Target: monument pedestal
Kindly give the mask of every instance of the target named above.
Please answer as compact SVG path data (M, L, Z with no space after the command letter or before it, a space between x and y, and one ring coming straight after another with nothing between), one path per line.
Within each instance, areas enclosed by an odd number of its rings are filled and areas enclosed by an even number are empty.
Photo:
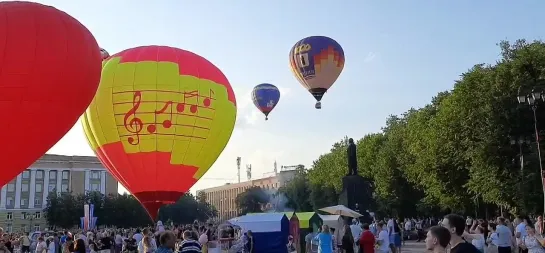
M346 175L342 180L343 189L339 197L339 204L344 205L349 208L353 210L358 212L363 215L359 220L362 222L369 224L372 220L372 219L367 211L371 205L372 197L372 189L369 181L363 177L359 175Z

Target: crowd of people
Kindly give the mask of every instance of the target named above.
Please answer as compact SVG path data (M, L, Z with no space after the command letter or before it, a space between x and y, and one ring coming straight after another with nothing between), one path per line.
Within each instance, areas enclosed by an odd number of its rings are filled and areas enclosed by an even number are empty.
M470 217L466 219L459 215L451 214L444 217L437 227L435 226L429 229L426 239L426 245L428 250L435 252L446 252L447 249L452 253L468 252L473 253L545 253L544 229L543 220L541 216L537 217L534 221L526 216L520 216L511 221L503 217L499 217L493 220L475 220Z
M0 227L0 253L152 253L156 252L161 253L175 252L192 253L196 252L203 253L208 253L209 240L217 240L217 228L211 224L203 225L192 225L171 227L167 229L162 225L158 224L157 228L129 229L102 229L89 231L85 232L80 230L57 232L45 232L40 234L34 243L28 233L21 234L13 233L5 233ZM228 237L232 235L223 233L219 236Z
M316 232L311 231L305 238L305 251L311 253L400 253L405 240L412 234L417 241L424 238L426 247L430 252L509 253L545 253L545 242L543 236L545 228L541 215L534 220L522 215L511 221L502 217L492 220L466 218L451 213L442 219L406 219L402 221L394 219L376 220L370 224L361 224L354 220L351 225L345 225L338 231L326 225L321 226ZM35 241L28 234L6 233L0 228L0 253L171 253L175 252L188 253L208 253L210 248L223 247L216 242L227 242L224 246L232 252L255 253L252 231L239 231L230 226L225 229L211 224L201 225L196 224L166 228L159 222L156 228L130 229L103 229L84 232L80 231L45 232L40 234ZM297 252L297 246L290 235L287 247L289 252Z

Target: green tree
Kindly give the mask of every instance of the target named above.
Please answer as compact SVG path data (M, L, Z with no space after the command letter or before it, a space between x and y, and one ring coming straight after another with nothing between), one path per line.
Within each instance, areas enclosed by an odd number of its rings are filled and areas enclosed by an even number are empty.
M81 204L78 208L78 202L75 196L69 193L58 194L55 192L50 192L47 199L47 204L44 210L45 215L49 225L61 228L71 228L80 224L80 218L83 213L83 208Z
M330 184L328 185L323 185L312 183L310 185L310 202L313 208L313 210L317 210L321 208L329 206L338 205L339 201L339 195L337 191L334 186Z
M61 211L60 211L62 207L62 203L59 195L55 192L51 192L48 194L46 207L44 208L44 212L47 223L52 226L56 226L60 223L63 218Z
M44 210L48 224L54 226L61 228L71 228L80 224L80 219L83 215L83 208L84 204L93 204L95 209L94 216L98 218L97 225L102 225L122 227L139 227L153 225L154 222L150 219L147 213L138 200L131 195L127 194L120 195L116 194L105 196L97 192L91 192L85 195L59 194L53 192L49 194L46 208ZM170 220L178 224L191 223L195 220L199 220L204 221L217 215L217 211L213 207L206 203L199 203L194 196L188 193L179 199L176 203L162 207L159 214L159 218L164 221Z
M241 193L236 197L235 202L237 206L241 211L241 214L245 215L243 214L258 212L262 212L262 207L268 203L269 197L266 192L263 191L263 189L257 186L252 186L245 191Z
M278 194L283 194L287 199L286 207L290 208L297 212L303 212L312 211L312 206L310 200L310 186L306 170L302 167L296 171L296 174L294 178L278 190Z
M373 181L376 205L375 210L406 215L416 211L420 213L453 211L471 214L483 211L483 206L490 210L501 205L512 211L537 213L542 211L543 199L538 157L535 142L521 149L524 162L521 167L519 147L510 144L510 138L519 137L535 140L532 111L525 106L518 106L516 99L519 89L528 92L535 86L545 87L544 77L545 63L545 44L540 41L528 42L521 40L514 43L500 42L502 58L493 65L477 64L461 76L460 80L456 81L452 90L438 93L427 106L417 109L412 108L400 115L390 116L381 132L369 134L357 142L360 173ZM341 187L341 179L346 172L346 143L344 139L334 144L330 152L322 155L316 160L308 174L311 185L311 195L320 195L312 192L312 183L319 187L314 188L334 187L338 193ZM538 106L538 128L545 129L545 114L540 112L545 109Z
M210 205L207 199L206 194L205 192L201 191L197 194L196 198L197 202L197 220L201 221L205 221L218 215L218 213L214 206Z

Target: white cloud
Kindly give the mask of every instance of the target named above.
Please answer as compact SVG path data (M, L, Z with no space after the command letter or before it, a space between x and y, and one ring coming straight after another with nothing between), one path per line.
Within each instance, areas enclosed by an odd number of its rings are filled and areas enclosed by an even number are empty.
M256 125L257 122L265 117L253 104L251 96L251 90L247 90L245 91L241 91L237 93L237 116L236 127L248 127ZM277 86L280 91L281 97L281 101L287 97L291 96L292 92L292 88L288 87Z
M365 58L364 57L364 62L367 63L373 61L378 55L378 54L373 52L369 52Z
M292 88L290 87L277 86L280 91L281 99L291 95L292 91Z

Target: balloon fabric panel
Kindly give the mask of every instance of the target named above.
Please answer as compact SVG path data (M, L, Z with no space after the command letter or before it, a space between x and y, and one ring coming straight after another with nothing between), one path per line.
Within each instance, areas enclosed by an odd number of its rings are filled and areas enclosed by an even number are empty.
M338 78L344 67L345 58L343 48L334 40L324 36L312 36L303 39L296 43L292 48L290 52L290 66L292 71L300 83L308 90L321 88L326 90L330 88Z
M42 156L71 129L92 99L98 87L100 78L101 64L100 50L95 39L88 29L75 19L67 14L52 7L30 2L0 2L0 118L2 122L0 126L0 139L3 145L0 146L0 185L4 185Z
M95 153L96 156L103 165L107 168L114 168L110 161L109 161L105 155L96 153L98 149L98 144L96 140L96 138L91 130L88 120L87 115L87 113L84 113L81 118L81 120L84 132L89 145ZM127 189L127 183L117 170L110 170L110 172L115 179L120 183Z
M225 147L232 133L236 117L236 101L234 93L227 79L219 69L205 59L193 53L179 49L161 46L146 46L126 50L108 58L104 65L99 90L87 112L90 130L96 141L96 151L119 181L126 183L126 188L140 200L154 219L160 205L174 202L192 187L212 165Z

